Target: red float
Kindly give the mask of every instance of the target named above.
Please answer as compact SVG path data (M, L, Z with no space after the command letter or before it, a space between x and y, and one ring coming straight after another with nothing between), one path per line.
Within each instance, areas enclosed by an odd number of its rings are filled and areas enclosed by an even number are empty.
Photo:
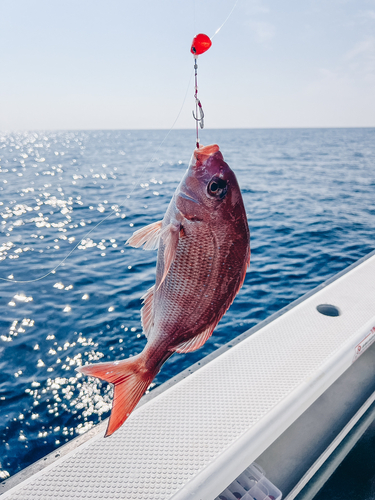
M211 47L212 43L210 39L207 35L203 34L199 34L194 37L191 48L191 53L195 56L197 56L204 53L205 52Z

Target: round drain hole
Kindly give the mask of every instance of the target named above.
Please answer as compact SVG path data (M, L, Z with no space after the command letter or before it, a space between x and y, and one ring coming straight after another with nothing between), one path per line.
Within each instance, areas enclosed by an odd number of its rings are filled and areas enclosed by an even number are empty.
M318 312L322 314L327 316L336 317L340 315L342 313L341 312L338 307L328 304L321 304L317 306L317 308Z

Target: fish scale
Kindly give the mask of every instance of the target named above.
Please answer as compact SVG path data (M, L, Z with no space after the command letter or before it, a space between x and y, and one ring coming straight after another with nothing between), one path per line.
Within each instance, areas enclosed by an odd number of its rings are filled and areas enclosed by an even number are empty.
M213 253L215 249L213 241L207 238L205 245L197 248L195 244L197 236L193 231L180 240L178 247L178 253L161 289L161 293L156 295L161 305L168 305L168 310L161 307L159 315L162 323L158 328L165 332L168 328L169 324L176 325L180 324L185 326L191 333L192 328L189 327L189 323L193 322L195 324L200 321L199 327L203 327L211 320L207 303L211 303L212 298L210 293L209 299L205 300L207 297L206 291L211 291L210 283L206 279L210 274L211 268L208 256ZM192 265L190 265L186 259L185 255L192 255ZM196 302L191 302L191 297L196 297L199 302L199 308L197 309ZM168 318L168 325L164 325L162 321ZM170 300L165 300L165 295L170 295ZM202 238L202 226L199 231ZM178 309L175 304L179 305ZM211 279L215 279L214 275ZM205 279L207 283L203 283Z

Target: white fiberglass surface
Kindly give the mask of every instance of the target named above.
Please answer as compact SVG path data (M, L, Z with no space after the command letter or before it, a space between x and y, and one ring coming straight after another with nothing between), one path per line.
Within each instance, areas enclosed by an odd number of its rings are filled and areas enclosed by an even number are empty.
M217 463L230 454L232 448L240 449L241 439L262 422L284 410L284 404L303 387L315 386L317 374L345 348L347 359L354 360L357 346L375 321L375 256L367 260L270 323L257 332L134 412L123 427L108 439L97 437L5 494L3 498L20 499L105 499L125 498L129 500L184 498L200 498L199 491L191 494L192 485L197 477L205 481ZM319 304L335 305L342 313L338 316L327 316L316 311ZM258 447L268 445L270 437L264 429L264 435L257 437ZM249 463L244 463L244 468L255 458L248 449L244 454ZM224 489L212 492L212 499ZM209 500L206 492L202 498Z

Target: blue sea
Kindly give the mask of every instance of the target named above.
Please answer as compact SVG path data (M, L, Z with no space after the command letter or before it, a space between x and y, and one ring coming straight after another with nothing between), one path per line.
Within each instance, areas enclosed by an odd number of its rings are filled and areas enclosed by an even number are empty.
M0 478L5 479L108 417L111 405L110 386L77 375L75 368L89 361L122 359L140 352L145 344L140 322L141 295L154 283L156 253L128 247L124 244L134 230L162 218L172 195L188 164L195 144L194 131L153 131L83 131L0 133L0 277L8 279L0 283ZM251 266L242 289L212 336L200 350L186 355L175 355L166 363L154 382L159 385L345 268L375 248L375 133L373 129L307 129L217 130L203 131L202 144L218 143L225 159L235 172L242 190L251 233ZM349 498L374 499L375 467L372 454L365 491L359 497L354 490ZM375 447L375 425L366 434L362 451L369 454ZM322 492L316 498L330 498Z

